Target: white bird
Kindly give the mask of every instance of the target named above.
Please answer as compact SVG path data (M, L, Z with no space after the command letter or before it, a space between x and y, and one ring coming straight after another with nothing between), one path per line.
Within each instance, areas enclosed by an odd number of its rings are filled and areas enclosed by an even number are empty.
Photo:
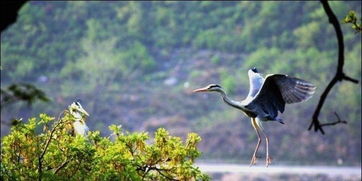
M77 135L87 136L89 129L85 122L85 116L89 116L89 115L83 108L79 102L80 101L74 101L68 108L68 109L70 113L74 118L74 122L72 123L74 131Z
M203 88L196 89L192 92L216 92L220 93L225 103L244 112L247 116L251 118L251 123L257 134L258 138L258 142L257 144L251 160L250 166L256 163L256 154L261 142L260 131L265 136L266 142L266 167L271 163L271 159L269 156L269 138L265 133L262 126L262 122L269 121L277 121L284 124L282 120L278 115L278 112L283 113L285 108L285 104L289 104L301 102L311 98L315 91L316 87L307 81L281 74L269 74L264 79L255 67L248 71L250 86L249 92L246 98L241 101L232 100L226 96L226 94L222 87L216 84L211 84Z

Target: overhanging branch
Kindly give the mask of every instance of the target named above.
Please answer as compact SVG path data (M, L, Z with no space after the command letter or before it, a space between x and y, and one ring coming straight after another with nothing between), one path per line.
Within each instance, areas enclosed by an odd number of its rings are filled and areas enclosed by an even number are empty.
M327 98L328 94L333 87L338 81L342 81L344 80L349 81L353 83L358 84L359 81L346 75L343 71L344 61L344 47L343 36L340 25L337 18L330 7L327 0L322 0L320 1L329 19L329 21L333 26L335 30L338 42L338 61L337 70L335 75L326 88L322 94L319 101L312 118L312 121L308 129L309 130L311 130L314 125L314 131L316 132L320 131L322 134L326 134L325 133L322 127L325 126L330 125L334 125L340 123L340 122L333 124L335 123L327 123L321 124L318 118L319 115L326 98ZM339 116L337 114L337 118L340 120Z

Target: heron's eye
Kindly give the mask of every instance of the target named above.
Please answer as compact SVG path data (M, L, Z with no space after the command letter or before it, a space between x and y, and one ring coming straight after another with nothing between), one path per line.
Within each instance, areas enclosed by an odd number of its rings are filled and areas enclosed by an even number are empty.
M211 86L210 84L209 89L214 88L220 88L220 86L215 84L212 85Z
M253 66L252 71L256 73L258 72L255 66L254 68Z

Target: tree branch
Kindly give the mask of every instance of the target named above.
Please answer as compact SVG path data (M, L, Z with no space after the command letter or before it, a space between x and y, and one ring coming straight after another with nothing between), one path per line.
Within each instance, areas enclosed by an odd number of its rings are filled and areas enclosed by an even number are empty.
M38 180L41 181L42 173L42 161L44 156L51 141L53 137L53 135L57 127L60 125L61 121L60 119L61 115L63 115L65 111L64 111L60 113L58 117L56 125L53 127L50 133L50 135L46 142L45 148L44 149L40 156L38 158L38 171L39 177L38 175Z
M67 160L63 162L60 166L55 169L54 174L56 174L69 163L70 160Z
M327 0L322 0L320 1L329 19L329 21L333 26L335 30L338 42L338 61L337 70L335 75L326 88L322 94L319 101L312 118L312 121L308 129L309 130L311 130L314 125L314 131L316 132L320 131L322 134L326 134L322 128L323 126L330 125L336 125L332 123L329 123L321 124L318 118L319 115L326 98L328 94L335 84L339 81L344 81L342 80L350 81L354 83L358 84L358 80L352 78L348 76L343 72L344 60L344 47L343 36L339 22L337 18L330 7Z
M321 127L326 126L330 126L342 123L345 124L347 124L347 121L343 120L340 119L339 115L335 112L333 113L336 115L337 119L337 121L329 123L320 124Z
M359 81L356 79L350 77L344 74L343 75L343 79L347 81L351 81L353 83L358 84Z
M180 181L176 179L174 179L172 178L164 174L163 174L161 169L155 169L157 172L168 180L173 181Z
M143 181L145 177L149 171L153 170L157 171L160 175L164 177L168 180L173 181L180 181L178 180L173 178L164 174L164 173L161 172L164 171L169 171L173 169L166 169L158 168L155 166L146 165L146 166L141 167L140 165L139 168L136 170L140 170L145 172L142 177L142 179Z

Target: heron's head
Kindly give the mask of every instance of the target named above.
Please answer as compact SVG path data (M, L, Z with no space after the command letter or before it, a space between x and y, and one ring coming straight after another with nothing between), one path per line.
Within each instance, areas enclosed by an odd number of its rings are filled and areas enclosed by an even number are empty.
M68 109L73 116L77 119L80 119L84 116L82 115L89 116L89 115L83 108L79 102L80 101L76 101L72 103L68 108Z
M214 91L218 92L223 88L219 85L215 84L209 84L208 86L201 88L193 90L193 92L210 92Z
M257 69L258 68L254 67L250 69L249 68L248 75L250 77L261 77L261 75Z
M256 67L251 68L249 71L251 71L255 73L259 73Z

